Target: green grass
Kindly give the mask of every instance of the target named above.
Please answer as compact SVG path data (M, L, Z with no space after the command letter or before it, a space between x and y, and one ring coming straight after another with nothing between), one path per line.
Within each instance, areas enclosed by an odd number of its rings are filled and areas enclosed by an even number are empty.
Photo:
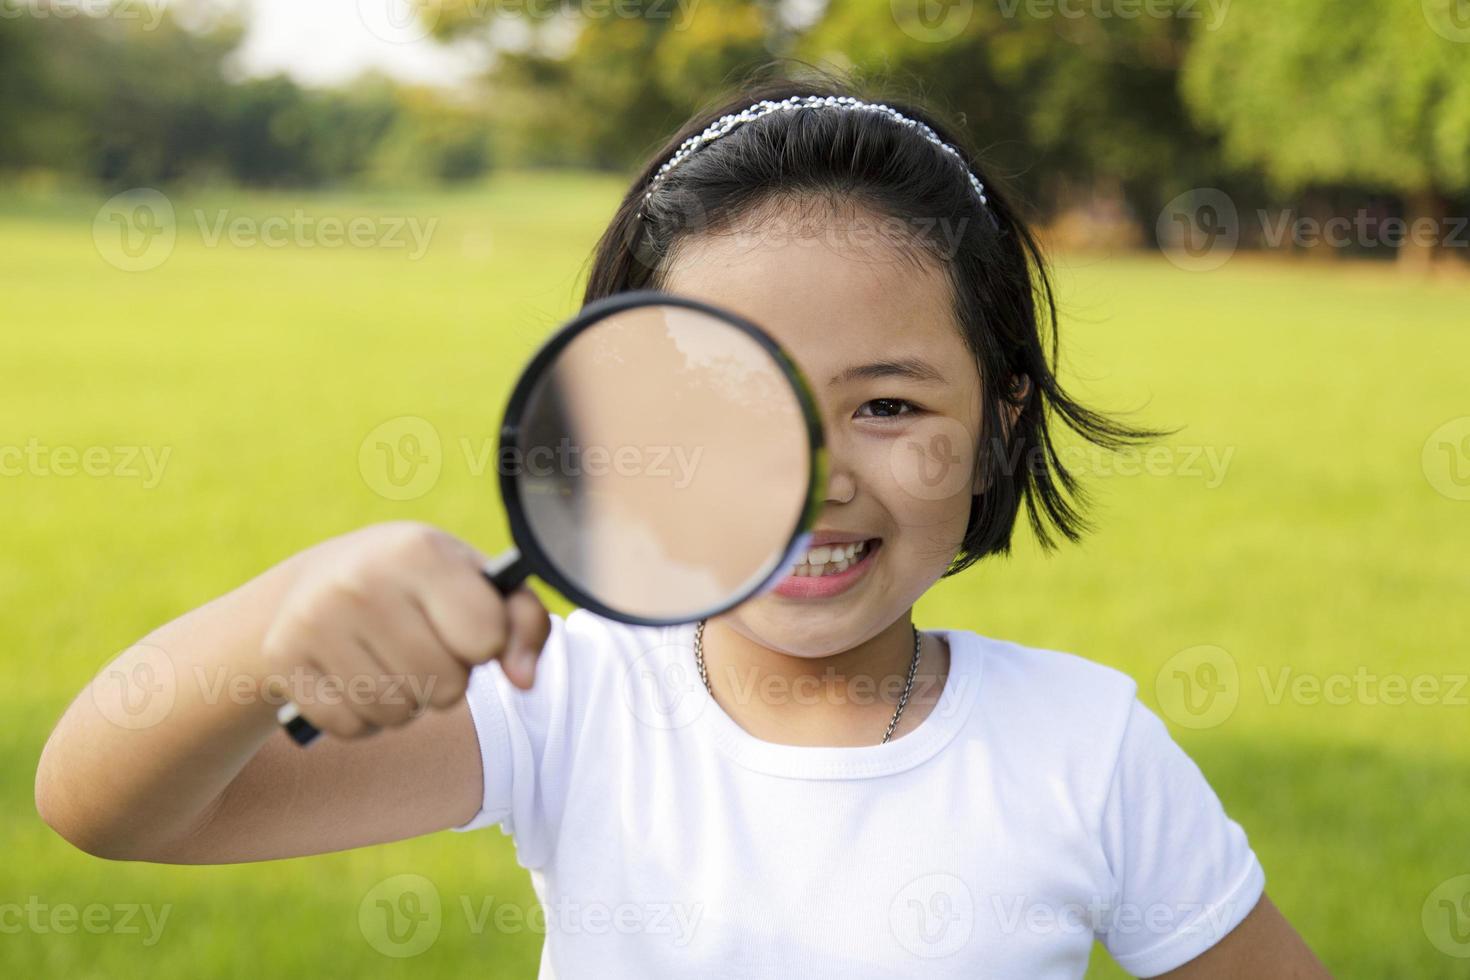
M158 269L127 274L104 263L92 239L99 197L0 198L0 445L143 446L170 452L163 480L148 489L135 477L0 476L0 660L9 682L0 687L1 903L172 907L160 941L125 933L0 932L6 975L80 978L149 975L533 976L540 946L534 931L476 934L457 910L460 896L530 907L532 889L501 834L443 835L348 853L265 865L186 869L100 862L71 849L34 817L31 780L42 741L69 699L104 662L143 633L321 538L373 521L404 517L433 521L491 551L508 543L496 496L449 450L440 482L421 499L392 503L371 491L357 469L358 444L378 422L406 414L430 419L449 446L492 439L509 385L537 342L577 305L583 262L617 199L618 181L569 175L506 175L476 191L391 197L203 194L174 201L182 221L176 248ZM1380 267L1292 265L1240 256L1214 273L1186 273L1153 256L1060 259L1066 379L1090 402L1163 426L1184 425L1163 475L1092 475L1098 528L1083 544L1044 558L1024 533L1015 553L942 583L921 602L919 620L1079 653L1131 673L1251 836L1275 900L1339 977L1463 977L1466 963L1435 949L1420 923L1425 898L1441 882L1470 871L1463 816L1470 811L1468 708L1452 704L1332 703L1272 695L1278 676L1372 673L1448 679L1467 671L1470 504L1436 493L1420 465L1424 441L1443 422L1469 414L1465 285L1413 282ZM300 207L310 216L414 216L439 222L421 260L384 248L206 247L191 209L266 217ZM386 959L362 939L357 906L374 883L403 872L430 877L447 906L443 929L432 949L410 960ZM1234 712L1210 729L1185 728L1164 709L1156 679L1178 652L1204 644L1226 649L1238 668ZM1192 446L1233 453L1219 485L1186 470ZM1092 976L1121 975L1099 951Z

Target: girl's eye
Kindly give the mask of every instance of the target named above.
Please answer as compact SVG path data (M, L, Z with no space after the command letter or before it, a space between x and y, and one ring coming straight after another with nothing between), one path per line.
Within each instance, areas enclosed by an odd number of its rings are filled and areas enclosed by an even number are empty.
M912 415L920 410L918 406L911 402L902 399L890 398L881 398L868 401L859 407L859 415L862 416L862 410L870 406L877 406L877 414L868 417L885 418L898 418L903 417L902 408L906 407L911 410L906 414Z

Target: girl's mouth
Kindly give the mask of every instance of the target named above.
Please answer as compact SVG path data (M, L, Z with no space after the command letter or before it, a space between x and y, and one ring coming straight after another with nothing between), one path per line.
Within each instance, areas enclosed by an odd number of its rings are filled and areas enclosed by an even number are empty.
M873 538L860 542L811 548L803 561L797 564L792 573L781 580L774 590L776 594L789 598L804 599L831 597L844 592L865 575L882 543L882 538Z

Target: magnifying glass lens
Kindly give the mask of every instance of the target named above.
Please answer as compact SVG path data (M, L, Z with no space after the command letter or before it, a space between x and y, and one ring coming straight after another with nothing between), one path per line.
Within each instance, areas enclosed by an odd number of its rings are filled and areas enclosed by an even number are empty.
M650 619L689 620L726 605L771 575L785 553L806 501L813 459L802 405L775 355L747 332L718 317L686 306L653 304L616 311L576 334L533 388L522 412L510 460L528 530L556 570L579 590L620 611Z

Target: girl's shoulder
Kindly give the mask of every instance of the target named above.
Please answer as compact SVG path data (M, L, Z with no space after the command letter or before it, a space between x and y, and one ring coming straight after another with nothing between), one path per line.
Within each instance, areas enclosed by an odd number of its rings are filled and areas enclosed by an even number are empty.
M1055 706L1082 709L1106 705L1127 707L1138 692L1138 682L1126 672L1080 654L987 635L971 630L949 630L952 650L956 645L954 639L976 659L990 696L1014 699L1027 706L1042 702Z
M1084 783L1094 783L1099 774L1105 779L1118 761L1130 723L1136 726L1137 712L1142 708L1137 681L1124 671L1073 652L1030 645L969 630L950 630L952 658L970 658L954 675L976 686L972 733L990 745L1006 745L1029 764L1053 771L1072 771Z

